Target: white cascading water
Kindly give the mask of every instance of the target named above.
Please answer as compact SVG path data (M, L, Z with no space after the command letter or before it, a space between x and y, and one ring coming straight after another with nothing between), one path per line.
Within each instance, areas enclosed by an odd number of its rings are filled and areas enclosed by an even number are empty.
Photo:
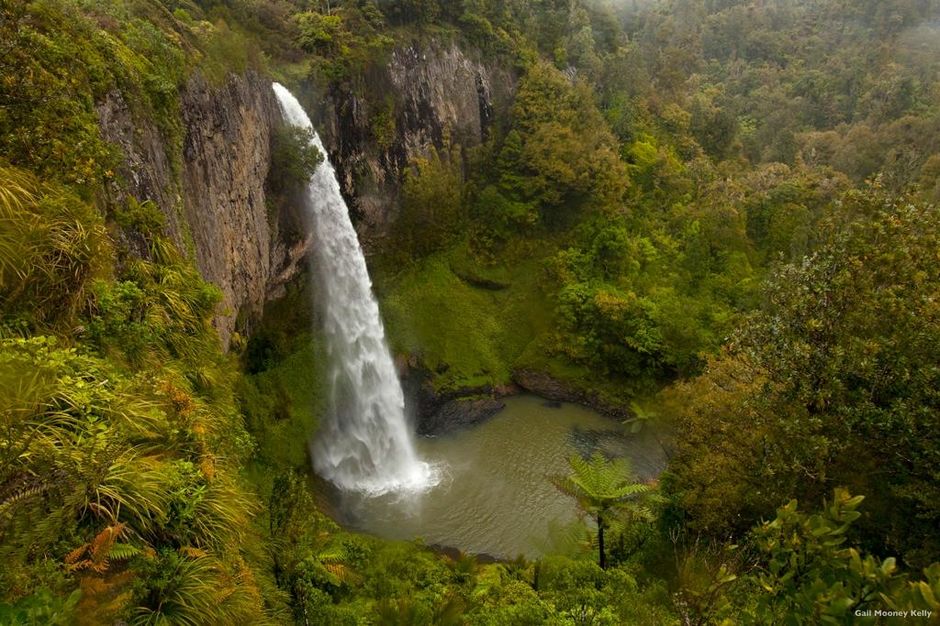
M332 166L326 157L326 151L309 118L295 97L282 85L275 83L273 87L287 123L311 131L311 143L325 156L308 183L308 209L311 213L314 235L317 273L322 287L319 294L324 316L324 329L330 353L332 384L332 411L321 426L312 448L315 470L342 489L366 492L375 495L391 492L423 490L436 482L434 469L417 458L404 414L404 395L387 345L377 302L373 294L365 260Z

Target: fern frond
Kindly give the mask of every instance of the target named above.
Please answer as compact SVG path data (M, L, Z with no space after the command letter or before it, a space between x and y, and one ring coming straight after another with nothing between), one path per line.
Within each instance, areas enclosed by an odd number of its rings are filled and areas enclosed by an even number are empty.
M143 550L135 545L124 543L116 543L112 545L109 554L109 558L116 561L125 561L139 555L143 554Z
M4 499L0 504L0 518L6 517L12 513L14 506L18 503L33 497L40 495L48 489L48 485L43 484L31 487L25 488Z
M75 549L67 554L64 561L67 565L72 565L78 562L78 560L86 551L88 547L87 543Z
M587 458L576 455L568 459L572 471L569 475L552 477L552 482L562 492L578 500L580 506L588 513L648 494L652 490L649 485L633 481L629 463L625 459L609 460L599 453Z

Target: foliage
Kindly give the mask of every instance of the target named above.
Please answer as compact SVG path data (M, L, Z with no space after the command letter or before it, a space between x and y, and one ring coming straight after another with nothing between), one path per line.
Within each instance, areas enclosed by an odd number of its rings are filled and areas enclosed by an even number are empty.
M75 609L80 597L80 592L76 590L65 597L56 597L47 588L21 600L14 605L6 605L0 604L0 623L7 624L23 624L29 626L39 626L43 625L56 626L65 626L72 623L75 618Z
M0 479L0 622L35 623L372 623L572 624L855 623L857 609L939 610L937 447L937 210L919 200L938 198L936 2L608 2L586 0L457 0L204 2L13 0L0 7ZM218 85L231 73L259 67L354 98L383 157L403 164L401 103L372 80L394 47L432 41L480 49L480 60L517 76L515 101L478 150L444 140L403 168L401 216L373 261L392 345L445 393L487 393L524 369L550 375L585 397L620 402L678 380L663 398L677 431L676 452L663 483L669 501L657 527L648 520L654 496L605 459L572 459L573 476L557 480L598 522L599 566L588 551L533 562L480 564L472 556L443 557L416 543L387 542L342 531L316 506L306 443L323 401L322 347L309 331L309 293L295 286L226 357L210 324L220 298L164 233L165 218L151 201L113 200L120 154L99 132L99 106L120 96L134 118L154 122L175 165L182 149L181 87L198 72ZM273 138L271 190L284 203L322 159L305 136L282 131ZM819 499L835 493L819 514L802 514L793 501L761 524L782 501ZM867 514L844 489L868 494ZM925 569L918 581L902 567ZM870 177L873 186L845 193Z
M621 512L628 509L631 518L642 519L651 517L651 511L642 504L643 498L650 490L648 485L631 481L631 474L628 463L624 458L612 461L605 458L598 451L589 460L576 455L568 459L573 473L567 476L557 477L554 481L559 490L577 500L579 508L585 513L594 517L597 525L598 537L599 565L601 569L606 569L607 557L604 541L604 531L610 523L611 514L615 511Z
M862 522L862 535L885 533L889 545L897 548L909 564L926 565L938 554L929 530L938 521L931 494L936 487L936 443L929 431L936 405L935 355L932 349L938 326L932 296L939 280L935 261L937 213L934 207L886 198L878 189L848 194L843 203L843 216L832 221L826 231L826 243L812 256L780 269L768 283L763 306L700 378L681 385L670 394L678 431L678 455L671 468L669 485L694 526L718 535L756 520L771 502L788 496L819 497L833 485L842 484L869 494L878 515ZM862 455L861 450L879 450L878 456ZM879 480L868 480L877 466Z
M324 157L313 143L313 131L295 126L284 125L278 127L272 140L272 149L270 169L271 173L268 182L274 192L283 192L308 181L322 162Z
M336 9L325 12L307 11L297 13L291 17L298 31L296 42L304 51L316 55L311 68L315 74L331 82L340 82L367 68L384 54L395 40L385 34L385 18L373 3L359 3L349 2Z
M91 94L101 94L106 88L106 59L115 40L88 28L84 20L76 19L72 7L19 1L4 4L0 12L0 40L4 41L0 64L0 151L16 165L37 168L40 175L81 185L94 185L102 182L112 175L108 170L115 162L112 150L99 136ZM68 93L79 86L84 87L82 97L62 98L59 94Z
M696 372L702 354L715 350L738 309L748 303L752 271L741 217L708 207L674 218L682 221L681 232L673 234L661 226L619 216L585 222L579 230L579 242L556 254L547 267L557 291L555 297L559 326L554 345L568 358L642 389L641 381L654 381ZM720 245L724 247L720 258L714 258L712 251Z
M33 324L45 328L72 322L79 308L85 304L89 287L94 280L104 274L109 247L104 227L98 215L90 206L64 189L53 185L41 185L28 173L14 167L0 167L0 294L4 302L4 314L8 323L28 316Z
M592 94L585 83L571 85L561 73L546 64L534 64L527 72L519 88L511 113L513 125L495 156L495 185L487 188L478 203L479 218L503 239L515 231L538 223L555 228L570 224L581 209L616 210L625 190L627 180L623 165L617 158L614 140L593 102Z
M382 265L377 268L376 278L390 288L390 294L379 292L391 346L397 353L418 354L421 365L434 374L433 382L440 391L509 384L514 366L521 366L527 347L546 331L550 321L548 306L540 289L538 261L525 258L500 267L490 267L477 262L464 246L449 253L436 253L388 279L391 269Z
M111 244L100 217L77 198L39 184L15 170L4 170L4 269L8 294L1 309L6 338L0 340L0 378L4 438L0 498L0 549L7 564L2 582L6 599L28 598L54 579L44 576L31 581L30 572L59 570L58 589L69 589L68 580L80 583L82 609L114 615L133 613L134 597L143 608L148 603L129 588L131 579L118 572L116 562L133 558L128 570L148 578L154 547L173 546L192 551L195 561L180 562L173 583L186 597L161 604L167 611L177 601L176 620L194 620L211 605L223 621L260 615L260 600L249 570L237 552L244 543L253 503L234 472L250 446L234 407L230 377L211 322L219 296L159 232L158 224L142 206L134 203L124 217L149 232L150 260L134 259L114 278L109 278ZM161 598L153 589L142 594Z
M310 289L306 275L289 285L285 296L265 306L265 314L249 339L241 361L245 374L236 383L238 404L248 429L256 443L254 461L260 465L257 469L262 477L255 476L255 482L263 485L262 494L268 493L270 476L279 471L305 469L309 464L308 437L316 428L318 416L325 410L327 396L325 369L327 357L321 340L310 329L311 306Z
M755 7L742 2L697 3L686 0L663 2L663 10L641 8L632 14L626 9L621 11L625 29L637 46L635 60L642 63L654 91L692 110L692 129L704 149L719 159L744 155L752 164L775 162L831 165L859 182L881 170L897 190L915 181L922 165L934 153L938 110L935 105L937 55L932 52L937 31L929 20L936 17L936 2L771 2Z
M795 499L778 510L776 519L755 528L755 539L762 556L762 567L753 575L762 590L755 612L761 622L785 620L798 624L840 624L858 623L857 616L871 616L876 608L886 611L921 611L920 616L940 609L935 592L940 584L940 569L935 565L926 571L927 581L908 582L907 577L899 572L894 558L880 559L871 555L862 555L855 547L845 547L847 530L861 515L857 509L863 498L859 496L852 497L844 490L836 488L832 501L825 504L822 512L811 515L798 512Z
M459 154L455 151L441 154L435 151L427 158L419 158L414 161L403 182L401 212L395 223L396 246L413 258L420 258L444 247L454 239L456 233L464 227L463 194L463 181Z
M260 617L260 601L251 585L251 574L243 564L229 571L231 567L198 550L183 548L178 551L165 549L149 560L142 569L140 596L141 602L129 620L130 624L149 624L165 622L193 625L208 623L231 623Z

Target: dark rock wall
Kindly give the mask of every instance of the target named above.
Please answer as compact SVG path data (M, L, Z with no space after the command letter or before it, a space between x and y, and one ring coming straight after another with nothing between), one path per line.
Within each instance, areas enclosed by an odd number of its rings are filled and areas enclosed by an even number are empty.
M318 125L361 235L366 240L382 235L386 226L396 218L401 182L412 159L426 156L434 149L440 150L449 143L460 151L479 145L490 135L495 120L505 117L513 98L517 80L515 74L497 63L487 60L474 50L457 44L431 41L403 46L392 51L385 63L350 82L329 92L310 96ZM393 132L388 137L387 117L390 113Z
M224 85L214 87L198 75L191 78L180 94L180 114L183 131L182 146L168 145L168 139L150 119L134 115L120 92L110 93L98 106L103 136L119 146L124 156L121 183L111 190L113 202L124 202L128 194L140 201L153 200L165 214L169 233L177 244L192 255L203 277L220 288L224 297L215 324L226 348L239 320L246 324L260 316L265 300L301 269L307 242L279 232L277 216L269 215L266 181L270 167L271 133L280 120L279 108L268 79L252 72L230 76ZM147 254L131 236L127 242L137 254Z

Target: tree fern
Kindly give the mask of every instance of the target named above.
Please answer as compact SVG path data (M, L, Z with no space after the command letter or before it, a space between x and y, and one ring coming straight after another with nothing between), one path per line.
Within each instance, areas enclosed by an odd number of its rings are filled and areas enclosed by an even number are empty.
M585 458L575 455L568 460L572 471L569 475L554 477L553 482L560 491L576 499L581 510L594 517L597 523L598 532L599 563L602 569L606 567L606 557L604 543L604 532L609 523L610 514L618 508L633 508L640 510L642 498L651 491L651 486L637 482L633 482L631 469L626 459L608 460L601 453L596 453L589 458Z
M338 586L341 584L352 584L359 581L360 577L349 565L350 555L346 546L341 543L333 543L319 550L316 554L315 558L325 571L329 574L332 583Z

